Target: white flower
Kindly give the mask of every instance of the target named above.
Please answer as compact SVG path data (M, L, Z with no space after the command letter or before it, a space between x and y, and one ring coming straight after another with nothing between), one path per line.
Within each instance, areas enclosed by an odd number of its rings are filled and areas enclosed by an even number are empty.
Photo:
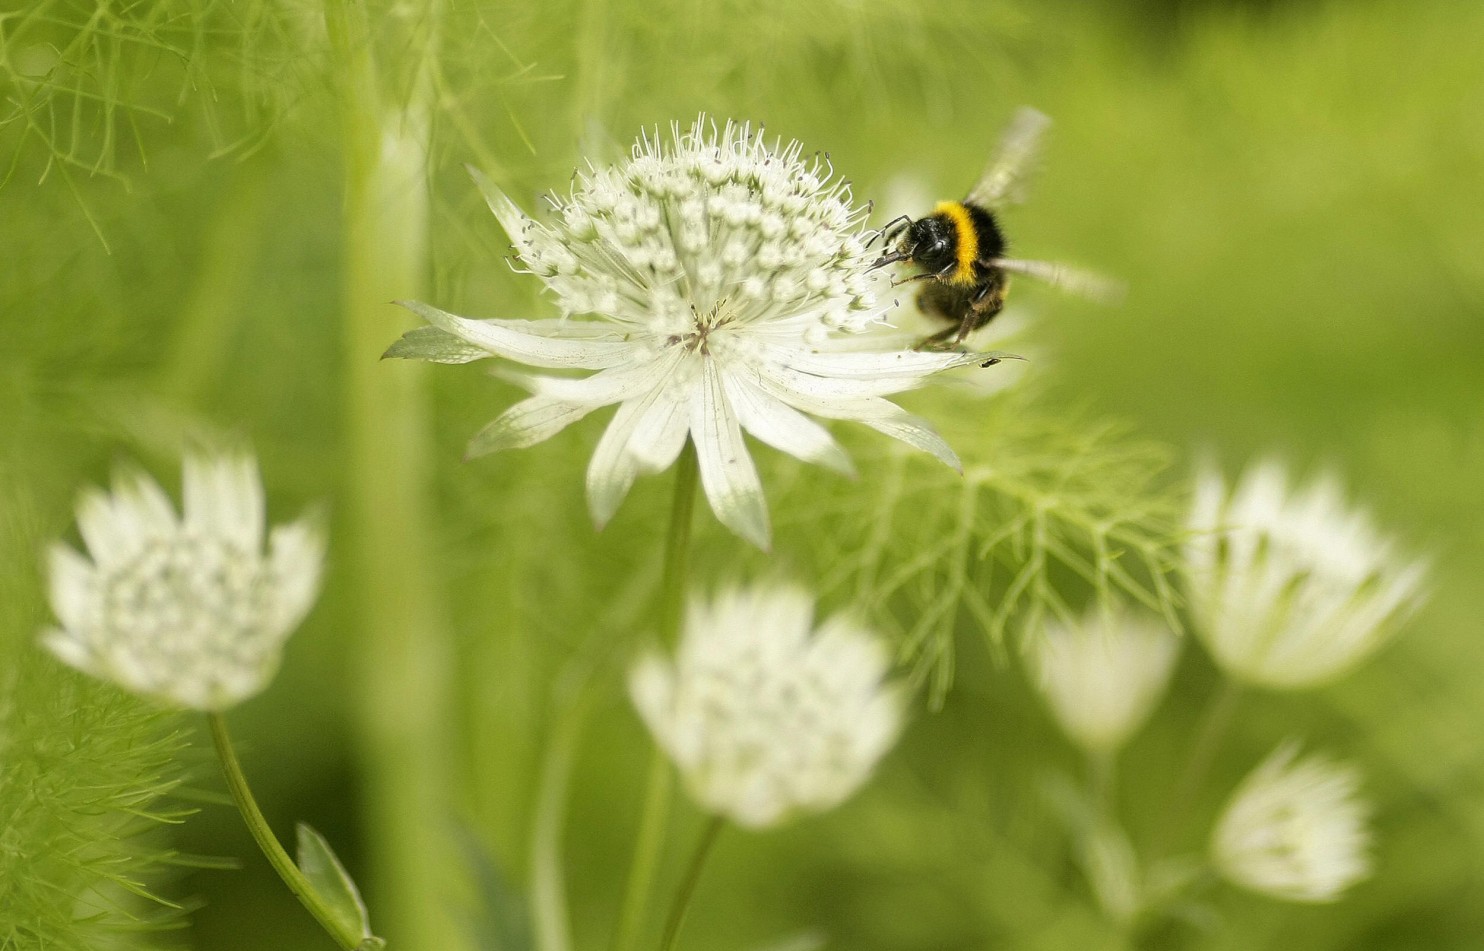
M937 371L987 360L991 355L910 351L851 335L880 322L887 309L871 289L884 275L871 272L863 208L852 205L849 187L821 157L805 161L797 141L781 147L748 124L729 123L719 131L702 118L685 131L675 124L669 145L644 136L625 165L580 171L567 198L552 198L552 218L538 224L476 171L476 180L525 268L542 280L564 315L550 320L469 320L420 303L404 303L432 325L409 332L386 355L457 364L495 355L539 368L597 371L587 376L532 374L512 377L533 392L473 437L470 456L540 443L601 406L619 405L590 461L586 485L592 516L601 527L613 516L638 474L662 471L675 460L689 438L697 449L703 488L718 518L737 534L765 548L770 531L763 492L742 432L783 452L848 473L851 463L827 430L810 417L856 420L958 467L957 456L930 426L882 397L916 387Z
M1075 625L1050 624L1032 648L1032 663L1038 675L1037 683L1065 733L1082 748L1096 754L1116 751L1141 726L1166 686L1178 649L1180 640L1166 625L1154 619L1137 617L1122 611L1108 612L1095 607Z
M856 791L896 738L901 722L900 692L882 683L890 662L876 637L845 617L836 615L812 632L813 604L809 594L792 586L723 592L710 603L692 602L675 662L650 653L630 671L630 694L657 742L677 764L693 796L708 810L751 828L770 827L796 814L830 809Z
M1328 476L1290 493L1283 467L1271 459L1251 468L1229 498L1220 475L1209 470L1200 477L1188 526L1192 534L1185 547L1188 599L1198 632L1221 666L1238 679L1267 687L1296 688L1318 685L1342 675L1382 645L1421 602L1427 565L1398 556L1394 542L1378 533L1365 513L1348 509L1338 482Z
M264 497L256 463L248 456L186 457L183 469L184 517L177 517L171 501L158 484L139 472L117 474L111 495L90 488L80 496L77 513L78 526L91 560L58 542L50 550L50 600L61 626L43 632L43 644L68 665L131 691L199 710L222 710L262 690L278 667L281 646L312 604L318 590L323 550L321 534L305 521L274 528L264 553Z
M1278 898L1298 902L1326 902L1336 900L1343 891L1370 874L1368 808L1357 796L1359 778L1355 769L1312 756L1297 762L1298 744L1286 743L1244 780L1228 803L1212 834L1212 855L1218 871L1235 884Z

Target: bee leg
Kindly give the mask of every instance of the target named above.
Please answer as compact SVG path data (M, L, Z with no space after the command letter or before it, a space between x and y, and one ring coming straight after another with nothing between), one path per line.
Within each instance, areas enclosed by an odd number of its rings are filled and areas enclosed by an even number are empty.
M959 326L955 328L951 327L949 329L953 334L953 339L955 344L962 344L968 335L976 326L976 318L972 310L965 314Z
M955 341L962 343L969 333L978 328L984 326L1004 308L1004 288L1003 284L987 283L971 297L968 308L964 314Z
M877 239L886 238L888 244L893 236L902 229L897 226L912 224L912 219L906 215L902 215L889 222L879 230L865 244L868 249Z
M914 346L914 351L940 351L957 349L958 340L950 341L959 329L955 326L951 326L927 337Z

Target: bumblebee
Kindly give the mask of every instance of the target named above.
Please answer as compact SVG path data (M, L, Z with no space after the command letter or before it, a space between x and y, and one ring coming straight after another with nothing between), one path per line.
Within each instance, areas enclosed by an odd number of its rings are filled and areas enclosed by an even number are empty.
M1004 307L1012 273L1027 274L1064 289L1102 300L1118 296L1118 285L1099 276L1054 263L1007 258L1008 244L994 210L1018 199L1018 187L1051 120L1039 111L1024 106L1016 113L996 153L973 189L963 200L938 202L930 215L916 219L902 215L880 231L886 250L872 265L873 269L905 261L920 271L901 282L926 281L917 301L923 314L947 322L949 326L919 342L917 349L957 348L971 332L989 323Z

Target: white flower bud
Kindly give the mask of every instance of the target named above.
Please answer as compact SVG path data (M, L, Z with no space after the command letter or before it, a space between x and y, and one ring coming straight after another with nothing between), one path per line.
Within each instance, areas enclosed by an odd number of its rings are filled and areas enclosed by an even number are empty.
M1179 639L1162 621L1094 608L1075 625L1051 624L1032 646L1032 665L1037 675L1037 684L1065 733L1082 748L1092 753L1111 753L1122 747L1142 725L1164 690L1179 649Z

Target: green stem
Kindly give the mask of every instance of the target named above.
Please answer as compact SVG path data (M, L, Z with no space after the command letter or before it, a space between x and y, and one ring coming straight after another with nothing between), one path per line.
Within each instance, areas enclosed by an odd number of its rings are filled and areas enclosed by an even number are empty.
M686 916L692 897L712 848L724 824L724 820L719 815L710 818L695 849L685 875L677 889L660 945L660 951L673 951Z
M228 786L250 832L263 853L285 884L327 932L347 951L354 951L361 943L361 936L345 931L271 830L252 794L229 736L224 719L220 713L208 713L208 720L215 745L222 763Z
M1169 819L1163 826L1164 833L1155 854L1162 852L1165 845L1178 841L1188 815L1188 805L1202 785L1229 728L1242 693L1242 686L1230 677L1224 679L1221 687L1210 699L1203 714L1199 731L1170 807Z
M631 951L635 948L653 887L666 832L672 783L670 766L663 751L656 747L651 758L642 813L613 947L617 951ZM666 542L659 604L659 633L662 644L673 647L677 639L685 603L687 570L698 476L698 464L694 446L688 442L677 463L670 523Z
M1104 820L1115 812L1116 768L1116 752L1109 750L1089 751L1088 758L1091 791L1098 820Z

